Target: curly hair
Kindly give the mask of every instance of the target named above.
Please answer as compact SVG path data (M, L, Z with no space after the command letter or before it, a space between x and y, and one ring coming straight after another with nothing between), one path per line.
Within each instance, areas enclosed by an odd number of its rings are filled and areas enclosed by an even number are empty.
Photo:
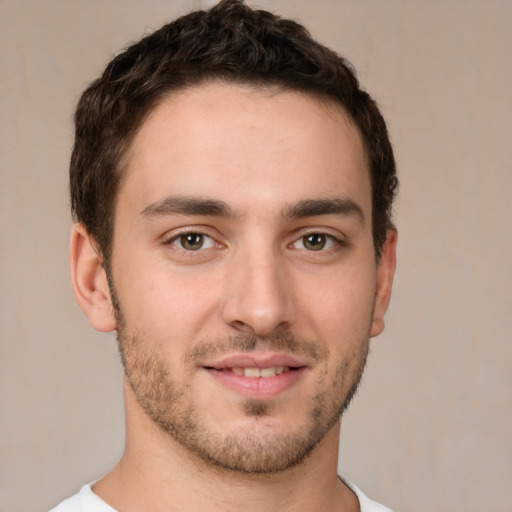
M352 65L344 58L312 39L306 28L292 20L283 18L266 11L252 9L239 0L223 0L210 9L195 11L179 18L133 44L109 63L101 76L89 85L79 100L75 115L75 140L70 163L70 186L71 206L74 220L83 224L96 242L107 266L111 255L116 195L123 176L123 159L137 131L149 114L167 94L211 80L221 80L232 83L279 87L285 90L299 91L336 102L342 106L361 134L368 160L372 189L372 227L375 251L378 258L388 230L391 226L392 203L398 186L395 161L385 122L374 100L360 86Z

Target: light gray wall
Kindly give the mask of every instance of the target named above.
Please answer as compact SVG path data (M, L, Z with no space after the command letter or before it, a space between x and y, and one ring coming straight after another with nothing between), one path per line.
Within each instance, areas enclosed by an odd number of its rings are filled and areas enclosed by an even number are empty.
M386 333L375 341L364 384L343 425L340 471L373 496L399 511L418 512L511 512L511 341L512 99L512 2L505 0L474 1L332 0L259 0L259 4L303 21L320 40L334 47L354 63L362 81L381 104L394 140L402 184L396 214L400 235L398 275ZM78 95L119 48L200 2L161 0L0 0L0 227L0 301L0 511L9 512L42 511L106 471L120 455L123 439L120 368L113 336L94 333L74 303L68 281L67 248L70 223L67 194L67 166L72 138L71 117Z

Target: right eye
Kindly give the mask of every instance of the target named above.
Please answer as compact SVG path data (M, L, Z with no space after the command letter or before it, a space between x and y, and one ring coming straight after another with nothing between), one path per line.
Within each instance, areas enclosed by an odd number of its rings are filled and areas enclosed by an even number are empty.
M169 243L183 250L188 251L197 251L207 249L214 247L215 241L210 237L202 233L194 232L188 232L186 233L182 233L171 239Z

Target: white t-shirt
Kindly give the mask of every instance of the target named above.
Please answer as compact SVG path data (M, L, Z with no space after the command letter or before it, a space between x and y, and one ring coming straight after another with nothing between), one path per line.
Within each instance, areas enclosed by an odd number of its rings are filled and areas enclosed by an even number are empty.
M117 511L107 504L92 491L91 484L85 484L82 488L76 495L67 499L49 512L115 512ZM358 497L360 505L361 512L391 512L390 509L369 499L359 488L349 482L345 481Z

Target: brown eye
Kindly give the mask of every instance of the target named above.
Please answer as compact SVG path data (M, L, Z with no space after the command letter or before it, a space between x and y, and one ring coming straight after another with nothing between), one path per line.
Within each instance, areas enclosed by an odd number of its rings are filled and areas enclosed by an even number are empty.
M323 234L314 233L303 237L302 239L304 247L308 250L314 251L318 251L324 249L326 245L327 241L327 237Z
M340 240L332 235L320 232L312 232L299 238L289 246L293 249L313 252L323 252L343 246L345 244Z
M188 251L197 251L202 249L206 249L210 248L214 246L214 242L212 238L208 236L201 233L190 232L188 233L184 233L174 238L171 243L181 249Z
M182 247L187 250L197 250L201 248L203 244L203 236L199 234L195 233L188 233L180 236L180 242Z

